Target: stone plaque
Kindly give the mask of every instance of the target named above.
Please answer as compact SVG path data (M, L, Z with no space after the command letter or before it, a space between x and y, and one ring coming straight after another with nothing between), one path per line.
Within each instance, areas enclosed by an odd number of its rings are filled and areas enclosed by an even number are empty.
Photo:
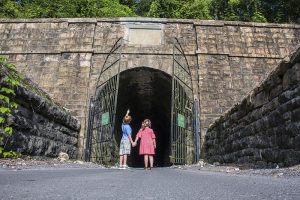
M156 29L138 28L130 28L129 31L129 44L134 45L161 45L162 37L161 29Z
M102 114L101 120L101 124L102 126L105 125L109 124L109 112L106 112Z
M182 114L178 114L177 119L177 123L179 127L185 128L185 118Z

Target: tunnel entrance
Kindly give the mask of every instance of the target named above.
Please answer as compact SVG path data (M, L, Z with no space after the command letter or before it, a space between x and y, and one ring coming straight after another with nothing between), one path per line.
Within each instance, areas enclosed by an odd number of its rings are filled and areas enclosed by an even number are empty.
M116 112L116 123L115 125L116 129L114 137L119 145L121 138L121 127L122 119L129 107L132 118L131 126L133 131L133 139L136 135L141 126L142 121L147 118L152 121L152 128L156 136L157 147L154 159L155 166L167 166L171 165L169 156L171 151L170 139L171 115L171 107L172 77L164 72L150 68L140 67L124 71L120 74L118 96L118 100ZM128 165L132 167L143 167L143 157L139 155L139 145L131 149L133 150L128 160Z
M122 55L121 47L123 46L122 38L119 38L108 54L106 58L96 83L96 87L95 94L90 99L85 149L85 157L87 161L92 161L106 165L113 165L118 162L119 155L118 148L121 137L121 127L122 119L127 109L130 109L133 119L131 123L134 139L143 121L146 117L152 121L152 127L156 135L157 146L155 158L155 166L168 166L172 164L182 164L191 163L197 161L199 153L198 139L197 112L195 112L192 76L188 63L183 50L177 38L174 41L173 55L172 76L162 71L145 67L140 67L122 71L121 59ZM134 167L143 167L143 157L139 155L139 147L133 148L131 156L128 161L129 166Z

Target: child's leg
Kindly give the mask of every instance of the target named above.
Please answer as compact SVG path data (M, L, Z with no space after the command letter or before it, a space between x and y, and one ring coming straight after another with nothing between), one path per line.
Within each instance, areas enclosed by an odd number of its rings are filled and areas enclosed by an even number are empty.
M150 163L150 168L153 168L153 155L149 155Z
M124 155L123 164L124 166L127 165L127 154Z
M119 166L122 167L123 165L123 157L125 156L121 155L120 156L120 161Z
M145 168L148 168L148 155L144 155L144 162Z

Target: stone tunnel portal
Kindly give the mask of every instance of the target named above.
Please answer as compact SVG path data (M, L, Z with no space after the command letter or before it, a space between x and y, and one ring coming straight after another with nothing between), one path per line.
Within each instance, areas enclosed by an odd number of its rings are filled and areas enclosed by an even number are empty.
M170 166L170 161L169 156L171 151L170 144L170 137L171 129L170 131L171 121L171 101L172 77L164 72L150 68L141 67L139 68L131 69L120 73L118 100L116 116L116 129L115 138L119 145L121 138L121 128L122 119L128 108L130 109L130 114L133 118L131 124L134 139L141 126L142 121L147 118L151 120L153 129L156 136L157 147L156 150L156 154L154 158L154 166ZM128 165L132 167L143 167L143 157L139 155L139 143L136 147L132 148L131 156L128 159Z

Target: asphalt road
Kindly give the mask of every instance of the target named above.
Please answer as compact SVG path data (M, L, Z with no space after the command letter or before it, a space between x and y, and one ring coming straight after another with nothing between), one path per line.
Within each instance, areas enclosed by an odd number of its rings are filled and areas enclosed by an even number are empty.
M6 200L11 199L111 199L143 199L147 200L158 199L224 199L228 200L237 199L278 199L282 200L289 199L300 199L300 178L282 178L242 175L236 175L217 172L209 172L193 170L186 170L166 168L156 168L150 171L145 171L141 169L117 170L119 169L71 169L67 168L63 169L36 169L14 170L0 169L0 199Z

